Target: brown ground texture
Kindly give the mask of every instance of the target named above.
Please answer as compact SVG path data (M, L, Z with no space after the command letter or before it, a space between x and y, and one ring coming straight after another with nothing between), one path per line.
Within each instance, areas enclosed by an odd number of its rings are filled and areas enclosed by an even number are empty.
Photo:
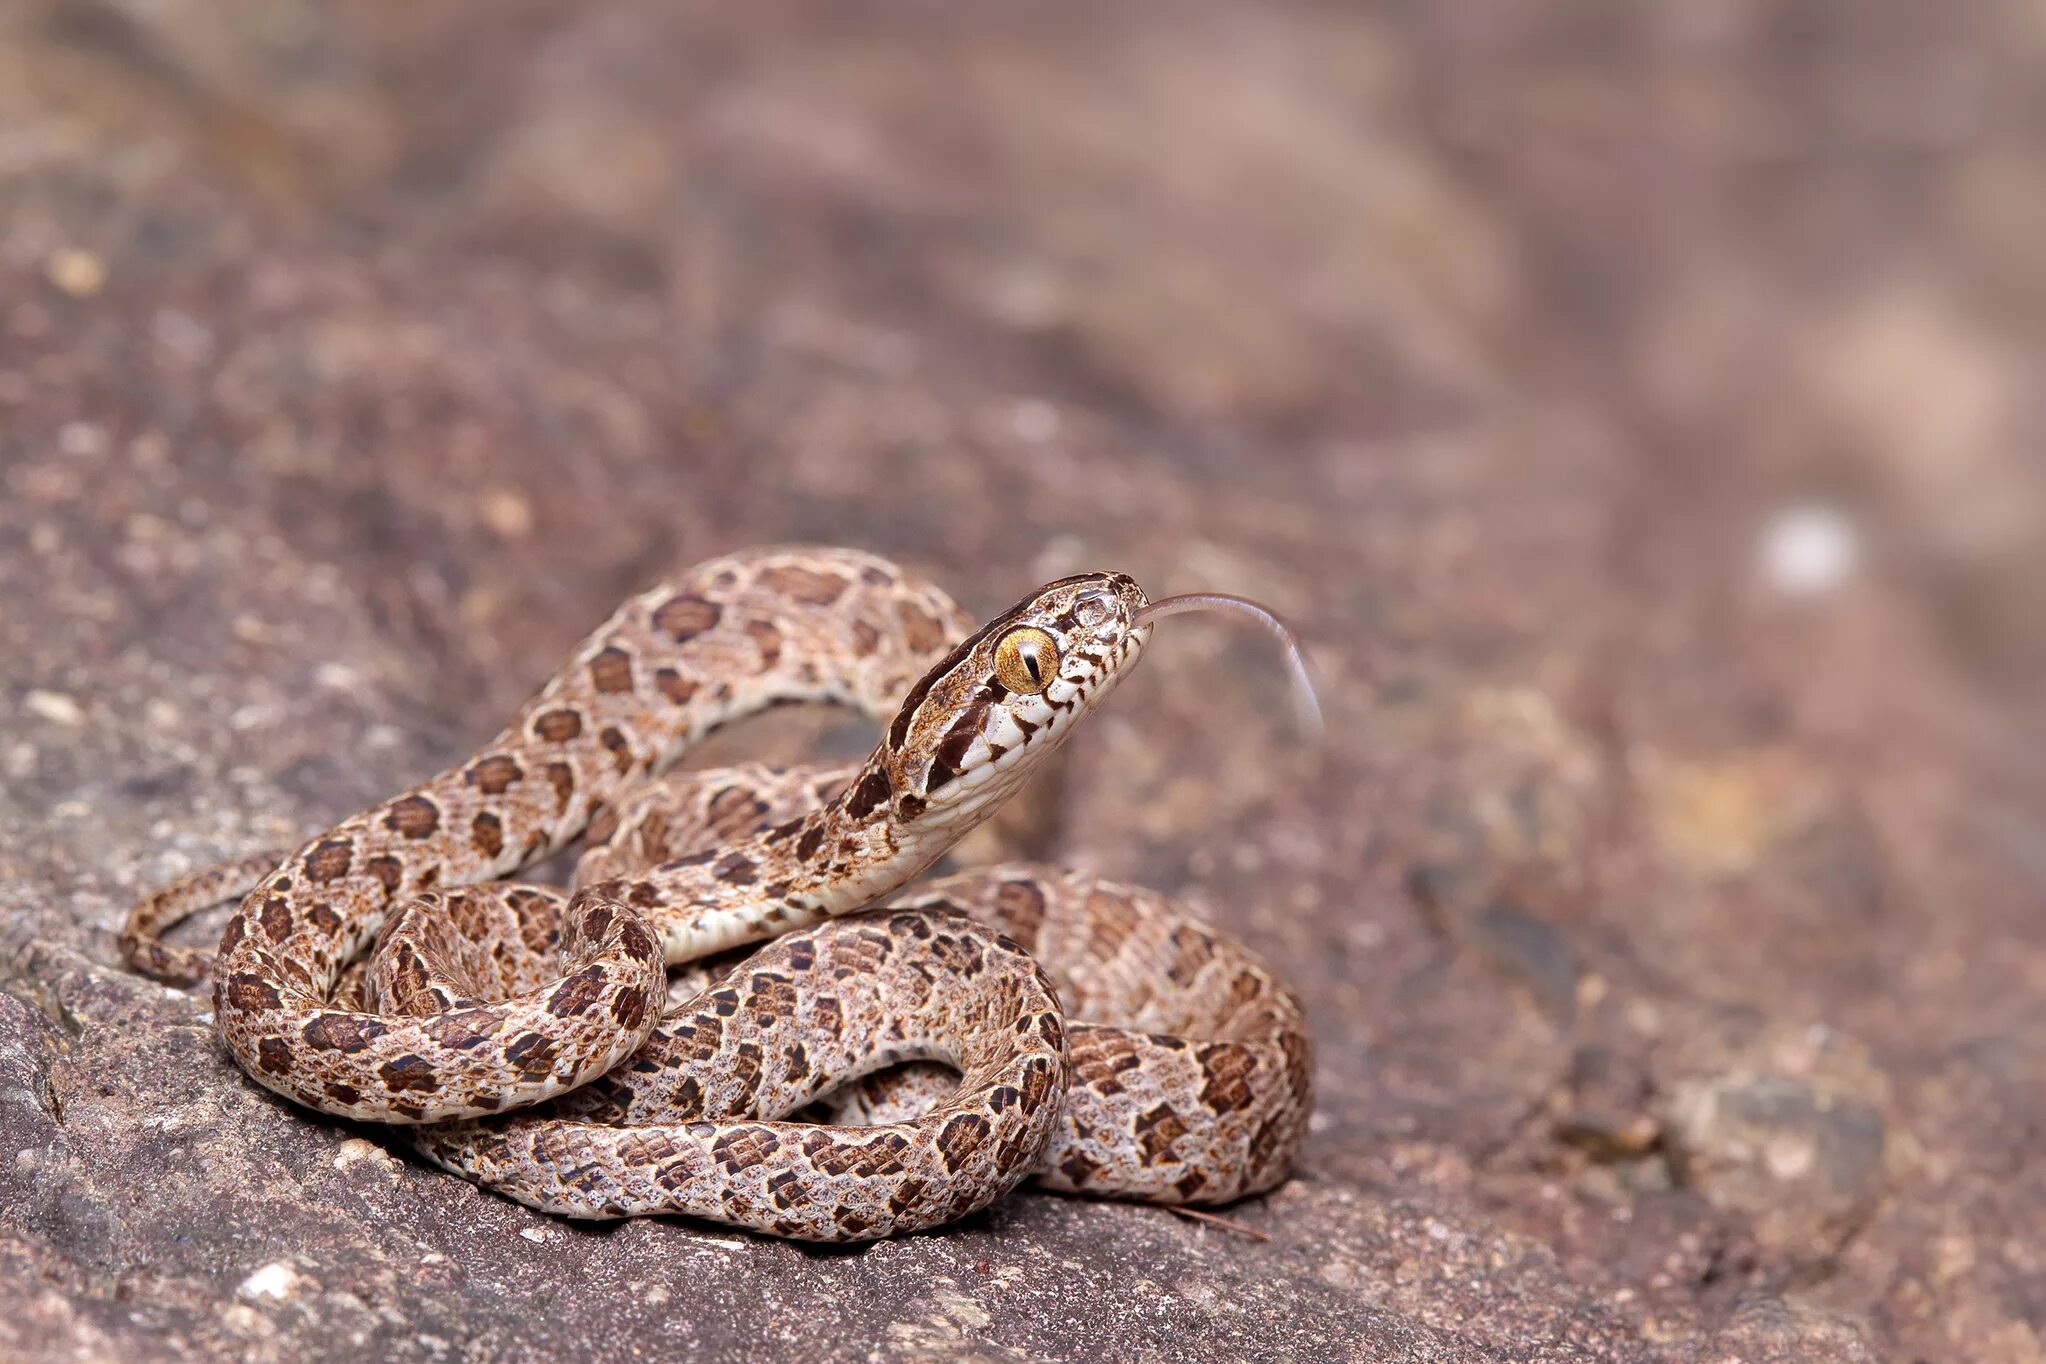
M2035 6L1872 0L1556 5L712 3L16 4L0 7L0 1358L700 1359L2040 1360L2046 1320L2046 774L2041 771L2046 499L2046 28ZM1278 604L1314 643L1332 726L1318 751L1290 731L1270 649L1226 625L1176 621L1002 842L1189 895L1298 982L1320 1043L1319 1110L1297 1179L1231 1214L1267 1241L1145 1210L1024 1193L957 1228L854 1252L819 1252L666 1220L596 1230L535 1215L269 1098L225 1063L196 995L126 974L112 934L135 894L198 864L309 832L464 755L630 590L718 550L790 539L865 545L931 570L980 611L1079 566L1127 569L1155 592L1231 588ZM793 751L801 725L729 749Z

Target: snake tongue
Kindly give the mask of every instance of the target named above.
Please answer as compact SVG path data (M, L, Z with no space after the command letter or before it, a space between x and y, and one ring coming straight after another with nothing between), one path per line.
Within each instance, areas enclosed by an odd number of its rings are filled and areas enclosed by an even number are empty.
M1310 739L1318 742L1326 729L1304 648L1297 635L1274 610L1254 600L1229 593L1187 593L1159 599L1140 609L1132 621L1133 630L1167 616L1193 611L1221 611L1245 615L1275 635L1280 643L1287 663L1291 694L1298 721Z

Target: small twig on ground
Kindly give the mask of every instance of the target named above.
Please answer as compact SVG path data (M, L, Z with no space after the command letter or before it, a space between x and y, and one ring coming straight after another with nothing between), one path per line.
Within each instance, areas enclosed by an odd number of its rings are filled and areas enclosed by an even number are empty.
M1268 1234L1239 1222L1218 1215L1180 1206L1170 1206L1166 1210L1180 1217L1216 1226L1247 1237L1261 1243L1268 1243L1272 1240Z

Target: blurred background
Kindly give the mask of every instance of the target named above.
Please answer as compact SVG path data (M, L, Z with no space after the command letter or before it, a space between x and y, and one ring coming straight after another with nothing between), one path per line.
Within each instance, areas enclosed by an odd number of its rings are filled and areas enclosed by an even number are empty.
M743 544L805 539L870 547L931 570L977 611L1080 567L1129 570L1153 592L1228 589L1270 601L1308 636L1325 679L1331 732L1316 750L1287 726L1283 674L1259 637L1176 620L1012 841L1188 895L1300 983L1320 1040L1322 1108L1302 1179L1240 1215L1275 1241L1215 1246L1167 1218L1028 1199L986 1241L1096 1263L1105 1226L1168 1284L1155 1328L1124 1273L1070 1308L1119 1352L1206 1341L1216 1356L1433 1340L1434 1358L1490 1358L1538 1344L1599 1357L2039 1359L2046 1322L2046 1173L2034 1158L2046 1085L2046 10L2000 3L1152 4L225 4L9 2L0 12L0 880L15 887L0 986L31 996L29 955L116 980L109 930L134 892L191 866L314 828L468 752L623 595L675 568ZM69 1264L48 1348L118 1331L110 1282L231 1301L237 1260L57 1220L18 1224L26 1264ZM1056 1349L963 1269L975 1307L940 1343ZM469 1349L458 1298L520 1282L514 1257L405 1309ZM113 1209L143 1197L112 1167L68 1175L63 1197ZM749 1279L808 1293L838 1265L776 1258ZM344 1236L369 1282L384 1214L371 1204ZM624 1239L574 1242L587 1276L634 1252ZM246 1330L317 1343L320 1320L262 1318ZM869 1256L877 1312L914 1287ZM96 1033L103 1068L142 1041Z

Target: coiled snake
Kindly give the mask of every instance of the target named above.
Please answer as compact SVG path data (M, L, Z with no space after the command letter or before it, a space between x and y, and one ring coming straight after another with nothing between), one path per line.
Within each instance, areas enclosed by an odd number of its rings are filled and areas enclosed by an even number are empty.
M400 1125L428 1159L526 1204L578 1218L677 1212L800 1239L854 1242L937 1225L992 1203L1028 1176L1054 1189L1175 1204L1222 1203L1281 1182L1305 1133L1311 1053L1298 1003L1255 955L1152 893L1038 865L1003 865L896 893L999 807L1130 670L1160 612L1124 574L1089 574L1049 584L978 630L940 589L882 558L843 549L755 550L710 561L624 605L477 756L304 842L192 875L135 906L121 940L130 962L162 978L195 980L210 963L160 936L197 907L241 895L211 964L218 1035L250 1077L299 1103L334 1115ZM845 772L732 769L655 778L711 729L780 702L846 703L887 724L873 756ZM504 881L589 833L572 893ZM768 944L724 971L666 969L765 938Z

